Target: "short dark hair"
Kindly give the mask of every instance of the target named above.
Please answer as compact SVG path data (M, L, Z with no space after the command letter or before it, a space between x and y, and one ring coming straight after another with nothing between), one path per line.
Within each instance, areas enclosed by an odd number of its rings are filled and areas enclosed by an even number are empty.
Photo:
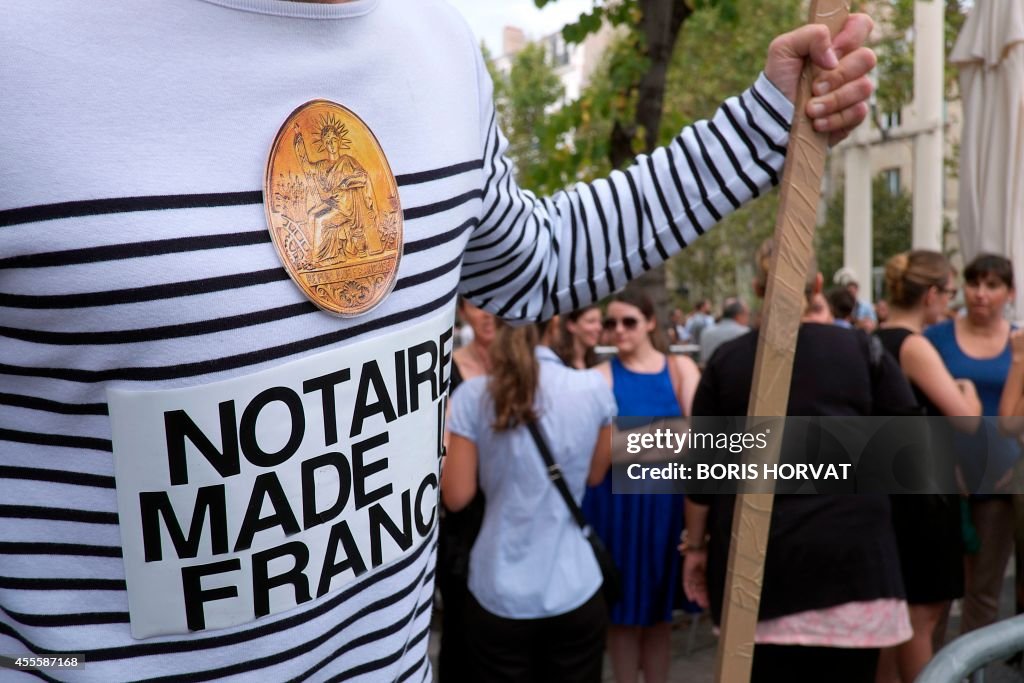
M829 290L827 298L833 317L837 319L849 319L852 315L856 305L856 301L852 293L844 286L840 286Z
M964 282L975 284L989 275L995 276L1010 289L1014 289L1014 278L1012 262L1003 256L985 253L977 256L967 265L964 271Z

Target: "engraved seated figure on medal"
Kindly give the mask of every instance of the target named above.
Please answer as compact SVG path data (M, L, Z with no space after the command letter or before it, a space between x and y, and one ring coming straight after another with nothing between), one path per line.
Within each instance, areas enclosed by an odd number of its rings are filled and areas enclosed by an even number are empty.
M306 178L308 229L312 230L312 249L318 266L329 265L345 261L349 257L367 257L366 227L375 225L377 215L371 181L364 167L354 157L340 152L351 147L347 127L330 114L318 121L319 133L315 140L317 150L327 154L326 158L314 160L310 158L301 132L297 130L293 140L295 151Z

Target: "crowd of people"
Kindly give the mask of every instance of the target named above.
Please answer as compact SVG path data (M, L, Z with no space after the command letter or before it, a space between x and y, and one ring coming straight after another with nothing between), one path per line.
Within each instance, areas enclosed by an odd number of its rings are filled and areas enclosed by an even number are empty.
M613 494L606 443L611 417L745 415L757 342L757 324L744 300L725 297L715 318L710 300L697 301L688 317L677 307L661 330L652 304L644 294L628 289L604 302L562 316L542 327L510 328L466 304L462 309L472 340L454 355L463 377L461 358L487 358L484 373L452 394L449 455L442 483L442 547L464 507L480 489L487 498L479 544L467 543L470 608L444 597L440 680L466 680L444 664L457 643L461 663L485 674L480 680L541 680L545 671L559 671L558 680L598 680L605 651L616 681L668 681L673 610L709 610L716 625L721 615L735 496ZM953 448L916 453L961 491L915 495L778 495L772 517L753 666L753 681L812 680L823 671L834 681L911 683L945 640L952 601L962 600L961 632L995 622L1003 576L1015 543L1013 473L1024 423L1024 338L1005 317L1015 287L1011 262L998 255L980 255L958 274L945 255L916 250L895 255L885 264L885 298L873 306L857 300L858 284L849 268L835 274L832 289L812 267L796 349L788 414L815 416L924 415L941 418ZM524 425L540 423L588 526L582 533L551 483ZM584 540L587 532L599 535L618 568L623 588L613 603L605 604L598 561ZM756 253L754 296L763 297L773 245L770 239ZM603 359L593 352L599 342L613 346L616 353ZM696 344L675 355L666 352L668 342ZM452 608L468 616L448 633ZM508 401L519 401L520 413L509 413ZM568 572L577 576L570 590L564 586ZM570 635L552 640L556 625Z

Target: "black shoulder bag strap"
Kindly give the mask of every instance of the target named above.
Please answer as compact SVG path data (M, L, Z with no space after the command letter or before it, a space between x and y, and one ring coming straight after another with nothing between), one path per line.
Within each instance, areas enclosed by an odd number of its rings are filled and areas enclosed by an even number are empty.
M581 510L572 496L564 479L559 465L555 462L544 438L536 422L530 422L527 426L534 441L546 466L549 477L565 502L575 520L586 536L590 536L591 530Z
M536 422L531 422L527 426L545 464L550 478L563 499L592 549L603 579L602 592L605 603L609 607L617 602L622 594L622 582L620 573L611 555L597 534L593 533L581 510L572 496L565 481L559 466L554 460Z

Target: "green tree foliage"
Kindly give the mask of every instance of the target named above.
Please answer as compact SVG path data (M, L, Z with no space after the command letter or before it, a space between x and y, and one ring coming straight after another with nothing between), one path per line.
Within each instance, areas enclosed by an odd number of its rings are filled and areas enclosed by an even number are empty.
M607 141L599 146L607 152L608 166L619 169L631 160L637 152L650 152L656 147L664 106L666 78L681 28L694 11L696 5L729 5L735 0L595 0L592 11L581 16L577 22L563 29L563 36L570 42L581 42L585 36L599 29L603 21L607 21L621 32L618 56L623 59L607 71L611 79L604 84L613 95L603 102L611 116ZM664 268L657 268L641 276L633 285L646 291L653 301L660 318L667 316L669 302L666 293ZM535 0L535 4L539 7L558 0Z
M579 42L607 21L617 28L617 36L603 58L603 63L579 99L557 108L550 106L560 98L550 68L536 52L519 56L508 79L493 73L501 123L510 139L510 152L517 163L522 186L547 194L578 182L604 176L636 155L671 140L682 126L711 115L724 98L739 93L753 82L763 65L766 48L773 37L804 22L806 7L801 0L625 0L595 0L593 9L562 31L568 41ZM753 250L774 230L779 193L773 190L730 216L668 263L678 289L687 291L690 300L707 295L717 300L732 293L748 294ZM879 2L872 5L877 20L889 22L893 28L878 47L882 63L879 99L881 111L895 111L912 93L912 42L913 0L887 0L888 19L878 16ZM904 248L909 239L909 201L904 194L893 199L882 187L875 189L876 253L887 255ZM823 270L834 269L842 262L842 195L829 206L829 219L819 240ZM960 0L942 0L947 6L947 42L950 46L964 20ZM650 17L660 17L665 29L659 32ZM660 96L655 90L660 77L664 86ZM534 0L539 7L558 0ZM650 123L653 110L659 110L655 124ZM665 290L655 277L653 287Z
M884 175L878 175L872 183L872 267L882 267L890 257L900 252L910 249L912 229L912 197L901 189L895 194L890 192ZM825 223L816 232L816 247L819 269L828 280L843 264L844 191L840 189L826 207Z
M644 61L638 53L632 36L626 33L612 42L602 58L602 63L595 72L590 86L585 88L578 99L553 115L567 130L571 130L571 143L557 150L551 161L567 181L586 181L605 176L618 166L612 164L612 135L617 123L632 118L635 107L635 93L631 92L629 85L644 67ZM642 150L642 140L636 139L632 144L638 154Z
M763 65L767 47L773 37L803 22L803 3L798 0L777 0L767 3L750 0L736 0L728 13L717 7L702 7L688 19L676 49L668 79L665 115L660 139L666 143L685 125L712 115L723 100L744 90L756 79ZM670 269L677 286L677 295L680 302L708 297L716 301L736 293L750 299L753 253L761 242L773 233L778 209L778 190L772 190L724 219L720 224L670 261Z
M801 0L778 0L768 3L751 0L735 0L731 13L712 5L696 11L687 22L676 48L668 78L665 115L660 137L662 143L671 140L683 126L712 115L725 98L740 93L754 82L763 67L768 45L775 36L800 25L805 19Z
M616 79L609 83L614 92L621 94L623 98L614 111L608 149L610 166L618 168L631 160L636 153L652 151L657 145L657 137L662 116L667 72L681 28L694 11L695 6L730 5L736 0L594 0L593 9L562 30L566 41L579 43L607 22L620 31L620 43L625 49L618 54L623 60L608 74ZM537 6L542 7L558 0L534 0Z
M554 116L549 113L564 97L564 89L549 60L543 47L538 44L529 44L514 57L508 74L498 73L488 59L488 65L495 88L494 95L499 123L509 142L508 154L516 163L517 178L521 186L543 193L553 192L565 186L563 175L551 156L561 147L565 147L565 136L569 129L567 117Z
M757 79L768 44L774 36L802 22L801 0L778 0L768 4L753 0L595 0L593 9L562 31L568 41L579 42L607 21L617 28L617 36L605 54L602 65L579 99L553 111L549 104L558 99L549 86L550 68L538 54L517 56L508 78L492 71L500 121L510 140L510 152L518 165L520 185L544 194L604 175L639 154L671 140L685 124L711 115L726 97L739 93ZM753 248L773 230L778 201L777 192L773 192L740 210L669 263L678 287L688 289L692 296L720 297L748 286ZM667 304L663 273L657 272L644 285L663 311ZM558 0L534 0L539 7Z

